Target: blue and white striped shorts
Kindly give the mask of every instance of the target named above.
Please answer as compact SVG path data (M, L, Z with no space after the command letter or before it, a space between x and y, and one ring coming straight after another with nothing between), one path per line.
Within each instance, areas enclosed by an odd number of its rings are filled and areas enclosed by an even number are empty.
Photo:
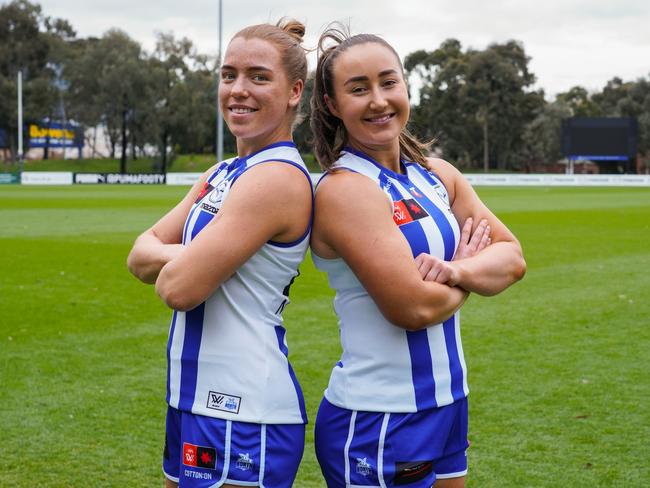
M404 486L408 488L430 488L437 479L461 477L467 473L466 449L469 445L467 439L467 399L463 398L453 404L414 413L390 413L353 411L338 407L323 399L316 419L315 434L316 455L329 488L382 487Z
M167 478L178 483L180 488L187 487L198 488L217 487L227 484L243 486L258 486L268 488L291 488L304 450L305 424L259 424L233 421L197 415L168 407L166 426L166 439L163 460L163 471Z

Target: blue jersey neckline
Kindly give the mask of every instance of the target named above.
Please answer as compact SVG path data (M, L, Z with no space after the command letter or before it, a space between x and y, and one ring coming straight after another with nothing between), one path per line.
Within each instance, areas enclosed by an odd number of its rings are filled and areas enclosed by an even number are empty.
M387 168L378 162L373 158L362 151L361 151L350 146L346 146L342 149L345 151L355 155L368 161L374 165L382 172L393 178L404 181L409 181L407 169L405 162L401 157L400 159L400 166L403 170L404 174L397 173Z

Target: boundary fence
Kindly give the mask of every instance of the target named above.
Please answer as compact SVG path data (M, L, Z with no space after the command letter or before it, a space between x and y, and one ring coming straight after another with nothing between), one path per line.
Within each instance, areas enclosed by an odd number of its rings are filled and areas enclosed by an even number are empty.
M0 173L0 183L19 183L25 185L61 185L84 184L159 184L191 186L202 173L172 173L162 174L158 173L136 174L104 173L43 172L24 172L20 175L13 173ZM554 174L476 174L470 173L464 175L473 186L599 186L650 187L650 175L576 175ZM322 173L311 173L312 180L316 182L321 177Z

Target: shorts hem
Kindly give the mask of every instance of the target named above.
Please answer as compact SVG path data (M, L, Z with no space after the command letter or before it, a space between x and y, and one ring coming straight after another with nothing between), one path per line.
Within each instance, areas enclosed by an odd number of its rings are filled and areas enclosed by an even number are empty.
M440 474L436 472L436 479L449 479L461 477L466 476L468 471L466 468L465 470L457 472Z
M254 486L260 486L260 485L259 481L250 482L238 480L227 479L225 480L224 480L223 484L227 484L237 486L249 486L247 487Z
M166 478L173 482L178 483L179 483L179 477L175 477L169 474L163 469L163 473L165 477Z

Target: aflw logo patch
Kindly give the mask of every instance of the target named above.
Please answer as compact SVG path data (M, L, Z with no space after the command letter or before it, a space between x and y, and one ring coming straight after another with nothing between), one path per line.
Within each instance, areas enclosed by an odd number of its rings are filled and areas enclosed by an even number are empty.
M241 397L217 392L209 391L208 397L207 408L231 413L238 414L240 409Z
M393 202L393 211L394 209L393 218L394 222L399 226L421 219L428 216L425 210L413 199L405 199Z

